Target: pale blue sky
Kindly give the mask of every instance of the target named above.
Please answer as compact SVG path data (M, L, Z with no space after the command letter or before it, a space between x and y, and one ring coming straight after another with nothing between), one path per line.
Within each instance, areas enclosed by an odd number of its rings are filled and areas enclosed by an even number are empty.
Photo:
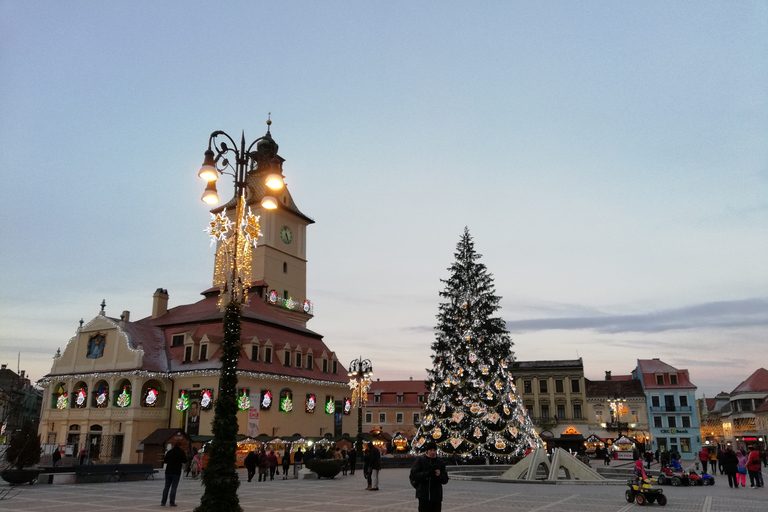
M287 7L254 2L14 2L0 1L0 137L4 234L0 280L0 360L16 368L17 353L34 380L48 372L55 349L64 347L82 318L94 317L103 298L112 317L130 309L133 320L149 315L153 290L167 287L171 306L196 301L212 279L213 252L203 231L208 219L197 174L210 133L218 129L252 140L264 134L269 111L289 187L301 210L317 222L309 228L308 294L317 315L310 323L345 364L359 355L370 358L380 379L424 378L442 283L464 226L468 226L484 262L493 274L519 360L583 358L587 377L629 373L638 358L658 357L676 367L689 369L700 395L732 390L755 369L768 366L768 12L767 2L376 2L292 2Z

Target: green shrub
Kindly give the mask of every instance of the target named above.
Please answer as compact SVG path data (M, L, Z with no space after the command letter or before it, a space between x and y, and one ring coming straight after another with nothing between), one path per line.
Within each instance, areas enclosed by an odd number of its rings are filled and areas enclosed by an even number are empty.
M330 459L312 459L306 462L307 468L317 474L319 478L327 478L332 479L342 471L343 461Z

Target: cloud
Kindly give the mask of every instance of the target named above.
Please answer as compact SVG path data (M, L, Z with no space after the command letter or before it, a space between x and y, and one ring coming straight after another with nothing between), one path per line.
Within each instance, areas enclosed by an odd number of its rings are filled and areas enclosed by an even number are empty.
M654 333L677 330L716 328L768 327L768 298L752 298L743 300L702 303L684 307L640 314L618 315L603 315L536 319L508 321L507 328L513 333L547 330L591 330L603 333Z

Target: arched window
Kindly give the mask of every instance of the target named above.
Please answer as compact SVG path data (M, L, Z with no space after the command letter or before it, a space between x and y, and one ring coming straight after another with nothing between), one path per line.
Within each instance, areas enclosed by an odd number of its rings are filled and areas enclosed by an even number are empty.
M142 386L141 401L140 403L141 407L161 407L165 405L165 394L159 381L153 379L148 381Z
M91 407L98 408L106 408L109 404L109 385L105 380L101 380L97 382L91 394L92 400Z
M116 407L121 408L129 407L131 405L132 397L132 387L131 382L127 379L123 379L116 388L113 393L113 402Z
M67 384L64 382L59 382L52 387L51 398L51 408L58 409L65 409L68 404L68 393L69 389Z
M74 390L74 396L71 403L71 407L78 408L86 408L87 406L88 387L86 383L81 381L75 385Z

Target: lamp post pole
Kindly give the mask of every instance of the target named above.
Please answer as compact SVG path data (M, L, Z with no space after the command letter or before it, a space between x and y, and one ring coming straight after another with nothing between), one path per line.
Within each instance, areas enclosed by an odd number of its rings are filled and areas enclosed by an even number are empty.
M362 408L367 401L367 392L370 387L373 374L371 361L367 359L363 359L362 356L350 363L348 375L350 378L350 387L353 391L353 402L357 408L358 421L357 446L357 450L362 453L362 428L363 412Z
M218 200L215 184L217 176L226 174L233 177L236 208L234 223L226 215L226 209L215 216L208 230L212 237L220 242L218 250L215 281L221 286L221 305L225 304L223 322L223 339L220 358L221 370L212 426L213 439L210 446L208 462L203 470L202 479L205 489L196 512L242 512L238 496L239 481L236 469L236 457L238 426L237 415L237 368L239 359L241 330L241 308L247 301L247 295L251 282L250 270L251 246L255 246L260 235L258 217L246 212L245 195L247 173L257 161L259 153L252 150L257 143L267 138L271 141L268 130L267 135L255 140L247 147L243 133L239 147L229 135L222 131L216 131L211 134L203 166L198 175L209 183L202 198L206 203L215 204ZM234 159L234 166L230 163L229 158Z

